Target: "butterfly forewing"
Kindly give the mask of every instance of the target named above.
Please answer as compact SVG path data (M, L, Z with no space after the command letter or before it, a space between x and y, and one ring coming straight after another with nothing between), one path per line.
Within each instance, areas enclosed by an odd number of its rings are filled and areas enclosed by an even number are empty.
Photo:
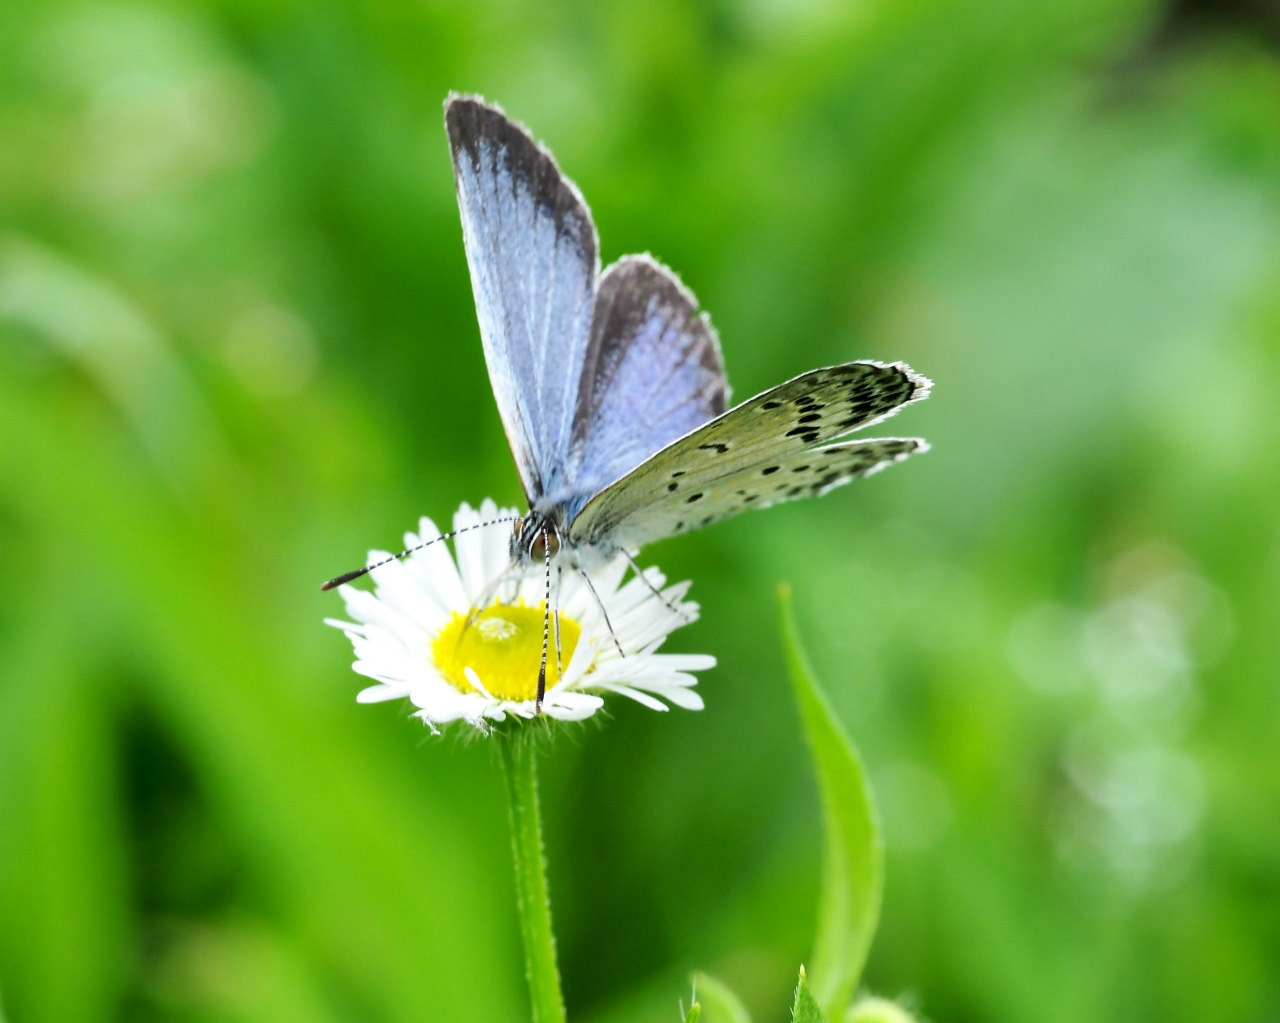
M566 464L578 397L578 387L589 337L598 264L596 232L584 200L547 151L499 110L472 97L451 96L446 104L446 127L451 149L465 245L486 361L502 420L528 497L532 501L556 486Z
M604 272L598 285L590 342L584 365L573 432L568 477L578 492L566 496L571 514L598 490L629 472L649 455L725 411L726 385L718 340L692 295L672 272L647 256L626 256Z
M820 492L925 448L922 441L893 439L820 447L827 442L888 417L901 407L927 396L930 382L901 363L856 362L811 371L753 398L672 443L589 501L571 525L570 539L577 544L634 548L674 532L685 532L752 507ZM839 462L837 477L826 479L837 466L805 479L799 476L817 471L806 461L811 455ZM784 471L792 475L783 487ZM823 450L840 453L821 456Z

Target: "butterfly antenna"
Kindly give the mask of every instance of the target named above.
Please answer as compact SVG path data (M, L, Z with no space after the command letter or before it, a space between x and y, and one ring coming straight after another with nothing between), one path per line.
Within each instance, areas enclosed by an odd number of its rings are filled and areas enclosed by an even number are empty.
M545 695L547 670L550 623L551 573L551 532L549 528L544 527L542 534L544 550L544 622L540 663L535 704L535 714L542 714L542 703Z
M409 555L438 542L451 539L457 535L497 524L515 522L516 516L489 520L444 533L439 536L359 569L345 573L322 584L321 590L326 591L355 580L391 562L403 559Z
M634 574L639 578L655 597L659 599L667 609L680 618L686 625L697 619L691 618L683 611L669 600L666 595L653 585L629 553L624 548L621 552L626 559Z
M557 561L556 570L555 600L556 612L553 618L556 655L557 676L562 678L564 667L562 657L562 646L561 625L559 612L562 589L562 578L563 572L561 562Z

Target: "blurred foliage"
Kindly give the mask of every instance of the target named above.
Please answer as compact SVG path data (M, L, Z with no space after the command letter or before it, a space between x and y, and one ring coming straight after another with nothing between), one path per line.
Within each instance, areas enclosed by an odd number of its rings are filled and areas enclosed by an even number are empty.
M859 357L908 360L939 385L893 428L934 442L934 453L826 499L768 511L645 551L674 578L691 578L705 614L673 647L715 653L703 714L623 708L558 745L542 772L553 898L570 1017L599 1023L675 1020L689 970L703 967L743 994L756 1019L780 1019L811 929L791 908L814 903L819 863L818 806L772 623L774 581L790 579L814 666L869 765L885 817L888 888L865 982L941 1021L1251 1020L1280 1017L1280 685L1277 383L1280 379L1280 66L1270 5L1235 0L1229 17L1195 17L1214 4L1141 0L759 0L633 4L51 1L0 6L0 542L10 589L0 616L0 996L14 1021L516 1020L526 1011L499 779L485 743L431 738L396 707L357 708L347 643L319 622L341 606L315 587L428 514L444 520L462 500L519 498L482 364L440 119L447 90L474 90L500 102L549 144L593 205L606 259L645 249L677 268L716 320L739 397L813 366Z

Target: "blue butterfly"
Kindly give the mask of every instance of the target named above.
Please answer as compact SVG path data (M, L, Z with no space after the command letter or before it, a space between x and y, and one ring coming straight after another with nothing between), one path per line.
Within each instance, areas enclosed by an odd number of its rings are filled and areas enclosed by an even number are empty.
M690 531L751 508L822 493L928 449L918 438L837 441L927 396L932 383L905 364L858 361L808 371L726 411L727 387L718 338L693 296L673 272L648 255L626 255L601 272L596 230L586 203L547 150L498 108L476 97L453 94L445 103L445 123L452 155L464 240L486 362L502 421L528 502L528 512L516 522L509 550L514 566L547 565L558 556L579 569L661 538ZM363 574L363 570L333 579L326 588Z

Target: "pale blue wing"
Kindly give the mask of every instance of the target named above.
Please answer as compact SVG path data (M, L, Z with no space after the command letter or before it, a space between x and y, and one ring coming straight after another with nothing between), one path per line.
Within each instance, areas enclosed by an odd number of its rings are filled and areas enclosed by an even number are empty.
M927 397L932 383L905 365L865 361L812 370L752 398L670 444L590 500L571 523L569 540L578 546L635 550L646 543L716 521L753 507L821 492L927 448L919 439L886 439L822 446L848 433L883 420L901 408Z
M569 518L597 491L621 477L661 448L725 411L726 383L717 336L691 294L671 271L646 255L626 256L605 271L598 284L590 337L579 390L564 493L547 495L563 504Z
M578 401L579 383L590 334L595 284L599 269L597 237L588 208L575 186L560 171L551 155L500 110L473 97L452 95L446 103L446 127L451 148L465 246L487 367L504 427L530 504L550 491L561 490Z

